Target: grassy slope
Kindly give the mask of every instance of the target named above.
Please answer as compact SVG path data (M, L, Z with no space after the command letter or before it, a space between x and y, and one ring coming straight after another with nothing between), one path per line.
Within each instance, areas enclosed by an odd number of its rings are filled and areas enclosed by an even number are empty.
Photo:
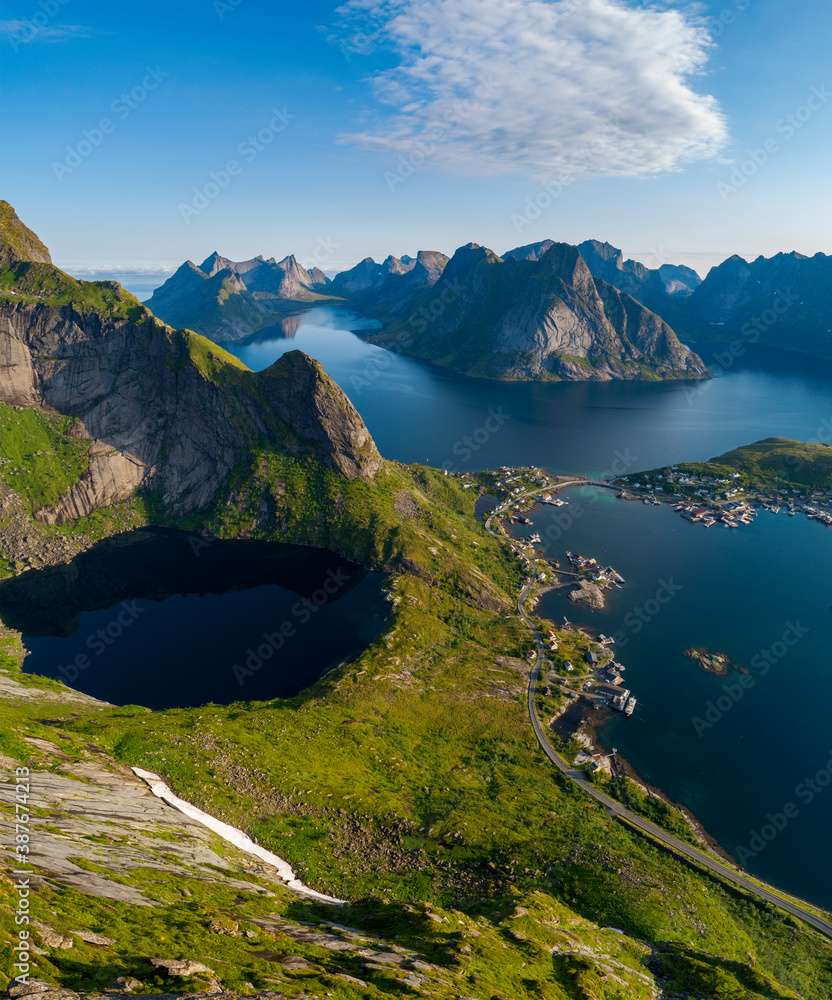
M387 901L401 940L426 943L423 927L401 916L400 903L420 901L461 913L453 919L498 927L518 901L538 900L566 925L580 915L574 944L585 947L598 933L592 925L608 924L628 932L621 944L646 960L642 942L653 942L677 982L721 981L704 996L790 996L759 985L772 976L805 997L832 996L832 948L816 934L767 906L725 889L614 822L544 762L523 713L524 669L510 659L528 643L516 619L492 615L408 575L396 580L397 603L391 629L355 662L292 700L150 713L144 710L72 708L72 712L2 705L5 727L47 738L86 739L124 761L161 772L182 796L244 828L290 861L307 882L354 900L369 894ZM488 949L478 959L481 980L516 997L561 996L541 990L538 981L567 981L573 997L639 996L602 990L594 962L563 953L553 964L537 947L522 946L503 928L498 937L535 966L522 972L514 955ZM756 979L759 988L733 995L727 987L737 978L748 985ZM369 905L365 913L387 921L387 902ZM20 758L19 742L14 736L2 749ZM467 963L459 940L444 945ZM183 941L194 933L181 912ZM573 988L578 979L589 984L583 993Z
M18 735L85 737L124 761L161 771L181 795L246 829L290 860L308 881L354 899L367 894L456 908L495 927L513 910L518 894L580 923L579 943L586 944L595 922L610 923L632 935L623 945L644 957L642 941L655 943L670 973L690 986L709 980L707 996L789 997L788 991L762 985L767 974L806 996L832 997L832 948L819 936L774 910L716 884L615 823L545 763L524 716L525 672L515 659L529 642L517 620L486 609L509 604L518 572L506 549L475 526L471 491L432 470L388 464L372 484L345 481L302 460L283 457L261 444L202 524L229 538L242 533L324 545L373 565L395 563L409 571L394 578L395 611L389 631L354 662L292 700L151 713L110 709L59 711L2 703L3 750L20 760L28 754ZM465 959L478 969L470 974L518 997L619 997L635 995L605 987L592 959L520 944L504 927L494 948ZM186 338L188 352L206 376L232 389L245 372L202 338ZM165 521L151 499L132 502L136 520ZM265 492L277 507L273 522L260 526L256 515ZM397 933L426 940L423 926L398 915ZM533 960L535 974L507 960L503 945ZM177 911L184 937L193 918ZM416 506L400 514L402 493ZM96 516L106 534L108 511ZM133 912L131 921L151 920Z
M32 410L20 409L0 403L0 477L25 498L28 507L33 512L41 506L52 505L82 476L88 467L89 442L70 437L68 433L76 422L71 418L43 414Z
M51 259L48 250L36 234L23 224L10 204L4 200L0 200L0 256L8 259L25 260L39 259L47 261Z
M51 265L42 263L19 262L0 265L0 302L36 302L54 306L73 305L78 311L93 310L109 316L138 321L150 315L140 301L114 281L90 282L73 278Z

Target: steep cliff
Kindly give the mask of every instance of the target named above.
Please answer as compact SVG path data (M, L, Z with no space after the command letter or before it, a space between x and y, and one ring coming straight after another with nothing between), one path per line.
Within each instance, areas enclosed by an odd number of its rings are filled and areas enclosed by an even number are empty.
M184 514L208 509L227 482L229 473L262 443L286 455L309 458L349 478L372 476L382 463L365 425L343 392L324 373L319 364L300 352L291 352L262 373L251 373L224 351L190 331L172 331L139 306L140 316L119 319L69 306L0 301L0 401L11 405L37 408L75 418L70 436L89 441L89 466L83 477L64 495L54 509L40 510L41 519L61 522L84 515L96 507L125 498L140 488L155 492L170 510Z
M214 344L188 330L174 331L114 283L78 282L51 265L15 259L13 246L0 272L0 404L42 414L55 434L52 451L60 451L64 441L76 442L72 456L75 472L61 496L33 511L39 520L62 524L141 491L154 494L169 513L181 516L205 511L223 499L232 471L251 462L253 454L274 454L330 471L345 479L371 479L383 463L360 416L340 388L324 373L319 364L300 352L289 353L264 372L255 374ZM67 462L43 469L44 477L68 471ZM30 480L38 474L33 454L18 460L32 463ZM10 436L19 420L9 418L7 431Z
M365 307L388 320L384 331L366 335L375 343L485 377L527 379L599 379L702 378L710 374L699 358L683 347L667 324L630 296L599 279L594 279L577 248L564 244L552 244L536 259L500 258L490 250L472 243L458 250L435 281L407 297L379 299L374 311L365 299Z

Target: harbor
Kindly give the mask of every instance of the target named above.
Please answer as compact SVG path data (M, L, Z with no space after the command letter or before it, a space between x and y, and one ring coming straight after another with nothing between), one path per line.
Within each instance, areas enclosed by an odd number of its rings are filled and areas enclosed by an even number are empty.
M710 476L695 477L671 467L666 473L651 474L651 478L662 482L643 481L625 476L615 482L618 487L617 497L626 501L655 505L667 504L689 522L709 528L719 524L728 529L735 529L752 524L760 510L773 514L784 513L791 517L801 514L826 526L832 525L832 491L790 489L777 491L743 490L731 482L739 476L735 472L721 479Z

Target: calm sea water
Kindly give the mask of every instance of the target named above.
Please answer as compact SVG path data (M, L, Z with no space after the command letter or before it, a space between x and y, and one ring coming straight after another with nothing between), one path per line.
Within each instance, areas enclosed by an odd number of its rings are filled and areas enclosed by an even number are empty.
M627 580L626 588L614 591L608 613L582 615L557 593L544 598L542 610L560 622L564 614L621 635L617 650L639 704L633 719L615 718L605 735L646 779L692 810L713 834L751 872L819 904L832 907L832 867L828 859L828 837L832 824L832 786L824 786L832 753L832 671L829 654L832 638L832 531L804 518L761 513L754 526L732 530L694 526L667 508L621 502L602 490L572 494L569 508L541 508L533 530L552 528L548 550L562 558L567 548L611 562ZM767 436L828 441L832 427L832 364L798 354L750 347L726 366L725 345L695 345L720 377L704 382L549 384L507 384L475 379L370 346L358 334L373 323L326 307L306 314L292 337L267 336L229 348L254 370L266 368L286 351L298 348L317 358L346 391L366 421L382 453L401 461L418 461L465 471L504 465L543 465L554 471L596 473L644 469L686 460L703 460ZM752 672L750 689L736 688L739 673L723 680L706 674L681 653L693 645L725 653ZM780 831L787 803L797 810ZM777 661L765 670L764 651Z
M357 332L378 325L341 310L322 308L306 313L293 337L259 337L244 345L225 345L254 371L266 368L288 350L299 349L319 360L357 406L383 455L405 462L421 462L460 471L493 468L505 464L546 466L554 471L601 473L622 467L645 469L687 460L705 460L738 446L772 435L813 441L825 433L832 438L832 364L798 354L751 347L717 378L700 382L507 383L471 378L440 367L389 352L364 342ZM703 358L715 368L714 354L725 352L725 345L699 346Z
M832 641L832 530L802 516L774 515L762 510L753 525L731 529L690 524L669 508L621 501L609 490L585 488L566 491L567 508L541 507L521 533L540 532L547 554L565 561L566 549L612 564L627 581L623 588L613 590L605 613L579 609L557 590L543 596L538 611L561 625L564 617L616 637L615 656L626 666L625 682L639 700L632 719L616 716L604 731L604 741L623 755L645 779L694 812L713 836L749 871L821 905L832 908L832 872L827 849L832 820L832 737L829 721L832 687L829 652ZM739 672L723 679L706 673L682 653L695 645L727 654L734 663L750 670L743 687Z

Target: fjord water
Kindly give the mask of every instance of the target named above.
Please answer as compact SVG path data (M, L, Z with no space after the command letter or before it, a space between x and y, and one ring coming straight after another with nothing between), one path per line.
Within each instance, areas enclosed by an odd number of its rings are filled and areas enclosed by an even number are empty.
M383 590L384 574L370 573L326 551L274 543L205 540L179 531L145 530L108 539L64 566L26 573L0 584L0 612L4 621L22 632L28 653L23 670L59 679L90 695L117 704L137 704L156 709L294 696L331 668L362 651L378 637L386 623L390 607Z
M740 357L731 356L726 344L697 346L703 358L720 377L703 381L574 383L510 383L474 378L378 348L362 340L359 333L379 324L327 306L304 314L292 336L262 332L246 344L224 345L253 370L263 370L289 350L299 349L320 361L326 371L344 389L367 424L382 454L389 458L466 471L510 465L541 465L557 472L603 473L623 468L646 469L681 461L705 460L730 449L771 435L805 440L832 439L832 363L799 354L745 345Z
M712 836L750 872L817 904L832 908L832 868L828 861L828 840L832 822L832 735L829 719L832 690L829 649L832 638L832 530L803 516L774 515L762 510L753 525L733 529L690 524L669 508L617 500L613 491L589 487L564 491L568 507L540 507L532 516L533 526L512 529L521 537L539 531L546 554L566 564L566 549L612 564L627 582L610 593L607 612L593 612L570 603L562 590L543 595L537 613L562 625L564 617L614 637L616 658L626 666L625 682L639 700L632 719L617 715L601 730L604 746L616 749L646 781L692 811ZM739 672L724 678L705 673L682 652L696 646L727 654L734 663L750 671L743 687Z
M534 518L537 531L571 511L572 524L548 549L562 559L566 547L611 562L627 580L625 589L613 592L608 613L582 615L558 593L544 597L541 610L560 622L565 615L623 635L618 650L639 703L633 719L615 718L603 736L650 782L692 811L733 855L760 845L753 835L769 828L790 801L800 812L756 856L742 855L747 870L821 905L832 906L832 876L828 859L828 833L832 825L832 789L813 796L803 783L828 765L832 754L829 714L832 703L832 627L830 574L832 531L804 518L762 513L753 526L732 530L692 526L667 508L617 501L610 491L595 491L566 508L542 508ZM263 335L229 349L253 369L261 370L296 347L315 357L350 396L386 457L464 471L508 465L541 465L557 472L599 473L633 471L684 461L703 460L770 435L821 442L832 439L832 364L813 357L745 345L734 355L725 344L695 346L719 377L702 382L517 384L478 380L368 345L358 334L376 324L339 310L321 307L303 316L292 336ZM790 622L808 630L767 672L753 671L755 683L709 729L694 726L738 679L708 676L681 653L691 646L704 646L750 668L762 651L779 645ZM654 599L663 579L683 588L637 632L637 609Z

